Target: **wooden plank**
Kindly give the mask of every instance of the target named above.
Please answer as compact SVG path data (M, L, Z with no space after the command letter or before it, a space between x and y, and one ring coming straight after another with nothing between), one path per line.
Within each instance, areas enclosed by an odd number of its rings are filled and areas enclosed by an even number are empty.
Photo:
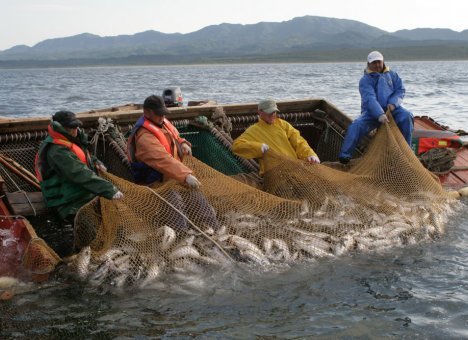
M6 193L6 197L8 205L11 211L14 215L31 216L40 215L46 213L47 209L41 192L15 192L13 193Z

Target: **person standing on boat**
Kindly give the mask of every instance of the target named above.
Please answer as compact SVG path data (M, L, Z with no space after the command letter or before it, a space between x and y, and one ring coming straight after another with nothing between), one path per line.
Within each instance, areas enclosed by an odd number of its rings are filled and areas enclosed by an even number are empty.
M401 79L396 72L391 70L385 65L383 55L377 51L372 51L367 58L367 66L359 83L359 89L361 97L361 116L353 121L348 128L339 156L339 161L343 164L347 164L352 157L352 153L363 136L364 136L381 125L389 122L386 111L390 111L396 123L407 142L411 146L412 133L413 129L413 114L402 106L403 99L405 95L405 88Z
M113 184L97 175L97 167L103 167L102 163L91 157L87 149L88 144L87 135L79 128L83 124L72 111L58 111L52 116L52 120L48 128L48 135L41 145L36 156L35 165L36 175L40 182L41 188L46 205L54 212L62 226L57 230L47 230L52 234L45 237L46 241L51 238L60 243L55 245L51 242L51 246L58 249L57 253L61 256L70 255L70 251L73 251L73 223L75 215L80 208L98 195L108 199L120 199L124 196Z
M263 154L270 149L282 155L296 159L304 160L313 163L320 163L320 159L304 138L300 134L300 132L287 122L277 117L278 110L276 102L270 98L259 102L258 109L259 121L245 130L233 143L233 152L238 156L249 159L255 158L259 160L260 169L259 174L263 175L264 171Z

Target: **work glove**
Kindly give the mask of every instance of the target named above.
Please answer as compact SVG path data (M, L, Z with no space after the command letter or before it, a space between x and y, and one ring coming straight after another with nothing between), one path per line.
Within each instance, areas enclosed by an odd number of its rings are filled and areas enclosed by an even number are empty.
M264 143L263 145L262 143L261 149L262 153L264 153L269 150L269 145L268 145Z
M198 179L194 176L190 174L186 177L185 181L189 187L196 189L198 189L201 185L201 184Z
M192 150L190 146L186 143L183 143L181 146L183 153L183 154L192 156Z
M316 156L310 155L312 156L308 156L307 161L308 159L308 162L320 164L320 159Z
M383 114L379 116L378 121L383 124L384 123L388 123L389 121L386 115L387 114Z
M107 168L105 167L103 163L96 163L95 165L96 169L100 171L107 172Z
M112 199L114 200L118 200L123 198L124 196L124 195L121 191L117 191L113 196Z

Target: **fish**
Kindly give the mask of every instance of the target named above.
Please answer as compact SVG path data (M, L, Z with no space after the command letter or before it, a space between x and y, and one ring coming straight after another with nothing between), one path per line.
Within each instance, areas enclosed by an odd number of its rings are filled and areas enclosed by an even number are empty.
M258 227L258 223L257 222L241 221L236 224L237 229L256 229Z
M131 260L130 255L123 255L121 256L116 258L112 261L110 263L111 268L115 271L119 272L120 273L129 272L131 267Z
M82 248L78 254L77 255L73 263L73 266L77 275L79 279L85 280L89 272L89 266L91 258L91 250L90 246L85 246L87 247Z
M187 245L188 246L192 246L196 236L192 235L187 238L181 241L175 248L179 248L179 247Z
M396 227L387 231L386 237L389 238L394 238L399 236L404 233L406 233L411 230L412 230L412 227L408 225L405 227Z
M263 265L267 265L270 263L268 259L263 253L254 251L255 250L249 249L244 249L246 250L241 250L241 255L258 264Z
M232 236L228 234L224 234L219 236L216 238L217 241L222 243L223 242L227 241L227 240Z
M312 244L316 247L321 249L324 251L328 252L331 250L331 246L329 242L326 241L321 238L315 237L316 236L312 236L310 237L303 237L301 240L307 243L311 243Z
M335 255L339 256L355 248L356 244L356 241L352 235L347 234L342 237L340 242L335 245L334 250Z
M197 260L202 263L208 265L213 265L218 266L222 264L217 260L208 256L200 256Z
M198 258L200 257L200 253L192 246L181 246L183 247L176 248L173 252L169 254L168 258L172 260L173 260L186 257L194 258Z
M257 253L263 254L263 252L253 243L246 239L236 235L231 235L229 241L234 245L240 250L243 251L247 250L251 250Z
M162 229L163 237L161 243L161 250L165 251L169 249L172 245L174 242L176 238L176 233L173 229L166 225L162 227Z
M326 214L328 207L329 202L329 198L327 197L326 197L323 204L321 206L318 210L314 212L314 216L319 217L320 217Z
M108 261L101 263L101 264L97 269L97 270L90 274L88 278L88 283L93 286L100 286L105 280L109 271L110 265Z
M289 248L287 244L284 240L276 238L274 239L272 239L273 245L279 249L286 251L289 251Z
M205 231L206 234L211 236L214 235L215 232L213 228L212 227L208 227Z
M273 243L271 239L265 237L263 240L263 246L265 253L265 254L269 254L271 252Z
M289 248L285 241L280 239L275 238L275 239L272 240L273 244L273 247L277 249L278 250L276 253L281 256L280 257L279 259L283 259L288 262L291 258Z
M206 253L213 259L223 266L227 266L231 264L232 263L231 259L226 256L219 248L215 246L216 247L205 249Z
M219 236L228 234L227 233L227 227L224 225L222 225L216 232L216 234Z
M367 236L374 237L383 237L388 230L388 229L382 226L376 226L378 227L373 227L366 230L362 233L362 236L367 237Z
M309 213L310 211L309 202L307 200L303 200L301 204L300 212L299 215L302 216L303 216Z
M117 288L122 288L126 283L127 279L129 275L126 273L122 274L121 274L113 278L110 283L113 286Z
M116 248L111 248L103 254L99 256L98 260L104 262L108 260L112 260L115 258L120 256L124 254L123 250Z
M315 257L330 257L334 255L316 246L310 242L305 241L296 239L295 241L294 239L294 244L296 248L302 250L311 255Z
M137 242L141 242L146 240L147 236L147 234L142 232L140 233L133 232L129 234L131 235L127 235L127 237L130 241Z

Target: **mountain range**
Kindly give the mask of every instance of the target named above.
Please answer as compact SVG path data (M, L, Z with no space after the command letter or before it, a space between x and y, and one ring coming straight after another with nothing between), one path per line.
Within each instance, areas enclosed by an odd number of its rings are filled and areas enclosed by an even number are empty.
M155 31L147 31L130 35L123 35L103 37L87 33L61 38L47 39L31 47L22 44L0 52L0 67L107 65L172 64L185 63L242 62L283 62L362 61L369 51L375 49L380 49L389 60L437 60L468 59L468 29L461 32L441 28L437 29L421 28L410 30L402 30L391 33L358 21L314 16L304 16L281 22L263 22L248 25L234 24L223 24L208 26L197 31L185 34L177 33L168 34Z

